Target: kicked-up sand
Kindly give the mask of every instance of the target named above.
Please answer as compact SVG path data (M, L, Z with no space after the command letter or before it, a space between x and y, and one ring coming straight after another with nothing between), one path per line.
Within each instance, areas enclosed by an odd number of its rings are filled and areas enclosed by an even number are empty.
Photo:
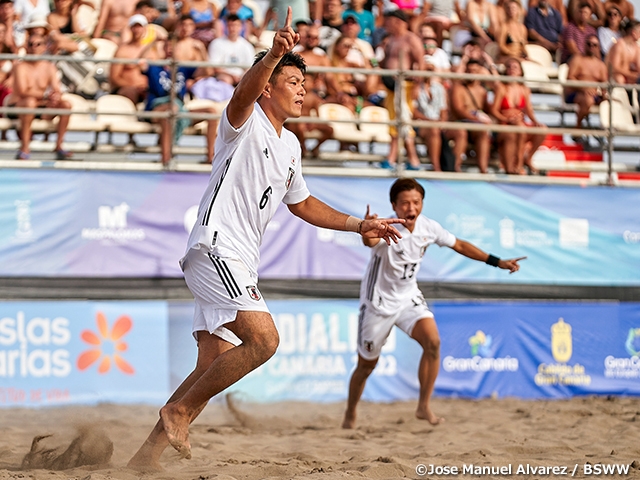
M76 480L197 480L320 479L324 480L420 478L519 479L575 478L640 479L640 398L586 397L567 400L539 401L508 399L469 400L436 398L433 402L433 411L447 421L437 427L414 417L415 402L384 404L361 403L355 430L340 429L345 404L316 404L291 402L271 404L252 404L234 402L231 408L223 402L211 403L190 428L193 459L183 461L172 448L166 450L161 460L164 472L138 472L125 467L128 461L145 439L158 417L158 407L111 405L34 409L0 409L0 479ZM32 451L34 437L52 435L38 441ZM605 474L603 468L614 469L615 474Z

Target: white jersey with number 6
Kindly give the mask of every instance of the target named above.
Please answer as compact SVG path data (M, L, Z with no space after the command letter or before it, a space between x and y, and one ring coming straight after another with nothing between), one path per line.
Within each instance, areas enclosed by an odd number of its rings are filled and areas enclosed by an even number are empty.
M197 221L188 239L187 252L191 249L204 249L222 257L238 258L256 275L259 262L259 249L265 229L275 213L280 203L295 204L305 200L310 194L301 173L301 151L299 143L294 134L283 128L280 137L258 103L254 103L254 111L240 128L236 129L228 121L225 108L221 116L210 180L199 206Z
M445 229L437 222L420 214L417 218L413 233L401 225L396 226L403 237L396 243L392 243L389 247L383 240L373 247L370 261L361 284L360 295L360 304L366 304L380 314L390 315L402 308L411 300L421 295L417 282L417 275L425 252L429 245L434 244L451 247L455 245L456 239L454 235Z

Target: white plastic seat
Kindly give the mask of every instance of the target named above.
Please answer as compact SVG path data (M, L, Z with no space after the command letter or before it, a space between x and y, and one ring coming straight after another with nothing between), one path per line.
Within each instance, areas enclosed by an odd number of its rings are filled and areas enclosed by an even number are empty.
M610 123L609 121L610 111L611 109L612 123L613 127L619 132L636 134L640 133L640 127L634 123L631 111L622 103L614 99L611 102L607 100L603 101L600 105L600 121L603 128L609 128Z
M386 122L390 121L388 109L377 106L367 106L362 108L359 116L360 120L368 123L360 123L360 130L371 135L371 141L385 143L391 142L391 137L389 133L389 126Z
M558 67L554 66L553 58L550 52L543 46L535 44L526 44L525 49L528 60L537 63L543 67L548 77L552 78L556 78L559 76L558 71Z
M331 125L334 131L333 138L341 142L357 143L360 142L372 142L372 137L370 133L358 130L355 123L341 122L333 122L337 120L352 121L356 120L355 114L348 108L340 104L330 103L325 103L318 108L318 115L320 119L331 121Z
M96 102L96 110L99 121L105 124L110 132L135 134L144 133L153 133L159 130L158 126L147 122L140 121L137 116L137 110L135 105L131 100L126 97L118 95L106 95L99 98Z
M558 94L562 94L563 92L562 87L558 84L551 84L549 76L545 72L538 63L526 60L523 60L521 63L525 80L526 80L525 84L534 92Z
M69 123L68 130L73 131L99 132L107 130L107 125L103 122L96 119L92 114L94 109L89 101L79 95L70 93L64 93L61 98L71 103L71 108L72 112Z

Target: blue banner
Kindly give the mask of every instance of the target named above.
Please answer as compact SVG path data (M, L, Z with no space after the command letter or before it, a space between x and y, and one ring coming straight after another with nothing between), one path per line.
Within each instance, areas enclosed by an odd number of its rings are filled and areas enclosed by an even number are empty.
M1 170L0 175L0 276L181 277L178 261L183 254L190 229L195 221L197 206L209 176L204 174ZM529 256L516 276L467 259L446 248L430 247L418 276L420 281L486 282L579 285L640 286L640 217L632 206L640 204L640 189L543 185L519 185L481 182L420 181L426 191L423 214L436 220L457 236L501 257ZM323 230L300 221L283 206L277 212L262 242L260 278L361 279L370 253L354 233ZM394 179L308 177L310 192L333 207L353 215L363 216L367 206L382 216L393 215L387 193Z
M166 302L2 302L0 306L0 406L44 406L64 404L88 404L100 402L135 403L160 403L165 401L169 387L168 330L168 315Z

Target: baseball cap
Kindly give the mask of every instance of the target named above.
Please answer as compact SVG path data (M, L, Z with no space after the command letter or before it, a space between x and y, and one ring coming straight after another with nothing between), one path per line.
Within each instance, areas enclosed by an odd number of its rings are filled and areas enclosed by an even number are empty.
M44 28L48 31L51 30L51 25L47 21L47 16L38 13L34 13L29 19L29 23L24 26L25 30L28 30L38 28Z
M343 22L346 23L348 19L349 20L351 19L356 23L358 23L358 19L357 16L353 13L349 12L343 15Z
M140 14L135 14L129 18L129 22L128 23L129 27L130 27L137 24L142 26L146 26L148 25L148 21L146 17L144 15Z
M396 10L392 10L385 13L385 16L398 18L404 22L408 23L408 19L406 15L403 11L399 9L394 9Z

